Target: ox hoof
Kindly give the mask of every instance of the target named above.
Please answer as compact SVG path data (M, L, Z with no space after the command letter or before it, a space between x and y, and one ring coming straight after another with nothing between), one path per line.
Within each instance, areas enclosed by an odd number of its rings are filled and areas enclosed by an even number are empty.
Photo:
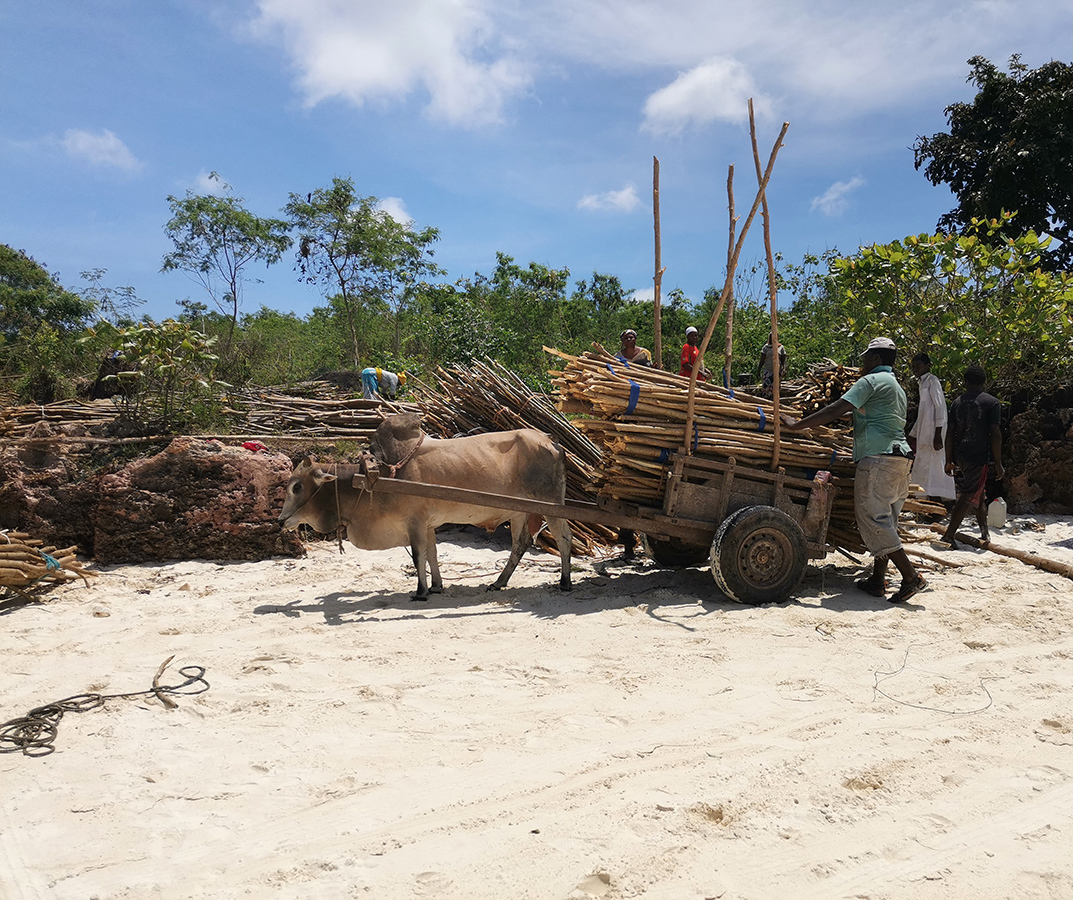
M429 599L429 595L427 594L422 595L418 594L411 594L410 598L412 602L427 602Z
M574 588L572 584L568 583L561 583L558 585L560 592L572 592Z
M486 591L491 592L500 590L503 586L497 583L493 583L486 587Z

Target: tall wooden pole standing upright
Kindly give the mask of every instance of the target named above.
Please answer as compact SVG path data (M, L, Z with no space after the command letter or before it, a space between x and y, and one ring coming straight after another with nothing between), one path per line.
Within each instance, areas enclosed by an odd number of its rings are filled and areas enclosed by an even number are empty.
M749 213L746 217L734 247L720 299L701 340L698 358L702 359L707 348L731 291L737 262L746 236L764 195L773 170L777 155L790 123L785 121L772 149L767 166L760 180L760 186ZM683 454L692 455L692 431L694 424L695 399L697 371L698 367L694 366L690 379L686 416L686 425L683 444Z
M726 336L724 352L724 387L730 389L732 385L733 330L733 321L735 301L732 284L727 306ZM735 241L736 223L735 207L733 189L733 164L729 168L727 183L729 218L729 234L727 258L727 268L730 268Z
M659 199L659 159L653 156L653 204L654 226L654 291L653 304L654 328L653 365L657 368L662 368L661 309L661 287L662 275L664 270L661 266L660 208Z
M770 336L772 351L773 383L773 444L772 471L778 468L780 453L781 424L780 413L780 384L779 347L777 321L777 298L776 275L770 237L770 223L768 199L765 190L762 201L762 224L766 255L770 303ZM751 97L748 104L752 145L756 173L758 182L762 182L763 176L756 135L753 102Z

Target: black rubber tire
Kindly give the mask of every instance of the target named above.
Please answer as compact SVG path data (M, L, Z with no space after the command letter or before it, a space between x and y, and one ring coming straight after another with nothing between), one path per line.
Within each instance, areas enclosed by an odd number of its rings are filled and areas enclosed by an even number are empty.
M718 587L730 598L740 603L759 604L785 601L790 598L802 579L808 562L806 538L797 523L782 511L770 506L750 506L734 512L721 523L711 546L710 559L712 573Z
M644 534L644 546L647 553L652 559L660 565L669 568L680 568L692 566L699 566L707 564L709 559L709 549L701 545L687 544L678 539L656 539Z

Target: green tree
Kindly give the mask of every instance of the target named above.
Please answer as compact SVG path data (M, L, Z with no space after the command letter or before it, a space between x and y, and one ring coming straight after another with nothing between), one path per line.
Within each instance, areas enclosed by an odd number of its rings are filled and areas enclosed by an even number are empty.
M991 236L996 241L1031 232L1056 238L1044 254L1045 268L1068 271L1073 265L1073 65L1052 61L1030 71L1015 54L1009 61L1009 72L1002 72L982 56L971 57L969 81L979 89L972 103L954 103L945 109L950 131L919 137L914 145L915 165L933 185L947 184L958 199L958 206L938 220L938 230L955 230L987 239L987 230L976 232L972 221L1000 220L1003 226ZM1000 219L1005 211L1018 213L1014 220Z
M298 234L297 269L305 282L321 286L330 304L338 306L350 334L353 367L361 368L360 360L371 347L361 326L363 319L391 318L396 357L402 352L402 318L419 292L422 279L443 273L431 260L431 244L438 240L439 230L430 227L418 231L396 220L378 206L378 198L357 196L352 179L335 177L330 187L318 189L302 197L292 193L284 210Z
M188 322L169 319L161 323L146 322L117 329L104 322L98 336L93 328L84 335L84 340L100 340L102 336L117 350L127 369L116 376L125 389L113 398L119 410L124 429L129 432L142 433L166 432L186 427L211 423L218 409L217 393L230 386L213 378L212 372L218 359L212 350L216 337L206 337Z
M242 300L243 287L249 280L244 271L253 262L263 262L266 266L277 262L291 245L287 223L282 220L258 217L243 207L244 199L231 195L231 188L214 172L209 176L222 187L223 195L200 195L188 190L184 198L167 197L172 216L164 228L175 249L163 257L162 272L180 270L192 275L202 286L219 309L228 316L230 324L222 348L223 357L228 358Z
M547 367L542 345L559 346L567 335L563 315L569 276L568 269L556 270L532 261L526 269L517 265L511 256L498 252L496 269L490 278L477 273L474 278L460 282L460 288L472 304L484 310L488 320L494 323L498 343L503 350L499 361L525 378L547 382Z
M56 277L22 251L0 244L0 337L9 342L16 340L23 329L35 328L42 322L47 322L60 334L73 332L82 328L95 311L94 301L63 288Z
M832 267L832 290L841 307L845 323L858 348L866 338L882 333L894 338L904 361L921 350L930 353L935 372L954 384L969 363L982 363L1000 385L1019 385L1027 382L1046 383L1073 373L1069 350L1073 342L1073 274L1045 271L1041 266L1045 243L1032 231L997 244L1001 234L1009 232L1008 217L988 223L972 221L972 228L983 235L917 235L887 244L862 248L856 256L835 260Z
M132 286L108 287L102 283L107 270L102 267L80 272L82 280L89 282L89 286L83 289L82 296L93 303L99 316L114 325L133 322L133 314L136 309L144 304Z

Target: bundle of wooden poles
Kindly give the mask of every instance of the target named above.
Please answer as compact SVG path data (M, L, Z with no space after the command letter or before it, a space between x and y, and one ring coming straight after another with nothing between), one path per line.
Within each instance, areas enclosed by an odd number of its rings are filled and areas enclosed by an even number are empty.
M860 376L860 369L841 365L829 359L812 364L803 378L782 384L780 394L782 401L790 404L800 410L802 416L806 416L839 399Z
M567 496L574 499L592 499L587 490L603 458L602 450L574 426L556 407L554 399L529 388L523 380L500 364L490 360L436 370L436 387L418 382L412 395L420 403L425 431L443 437L526 428L534 428L550 435L566 452ZM592 555L598 546L614 544L616 531L600 526L572 522L575 552ZM541 544L553 550L554 542L544 541L542 535Z
M272 389L266 390L247 390L235 393L232 403L225 411L236 427L251 434L267 435L284 433L291 437L311 436L338 439L368 440L384 417L392 412L407 412L418 411L412 403L398 403L388 404L379 400L366 400L349 396L299 396Z
M104 430L116 417L116 406L109 400L88 401L78 400L68 400L42 405L34 404L0 407L0 437L14 439L27 436L42 423L51 426L79 426L85 430L95 429Z
M26 589L38 584L67 582L79 577L88 585L88 577L96 577L98 573L83 568L77 561L76 547L58 549L52 546L45 546L41 540L35 539L24 533L11 531L0 531L0 588L17 589Z

